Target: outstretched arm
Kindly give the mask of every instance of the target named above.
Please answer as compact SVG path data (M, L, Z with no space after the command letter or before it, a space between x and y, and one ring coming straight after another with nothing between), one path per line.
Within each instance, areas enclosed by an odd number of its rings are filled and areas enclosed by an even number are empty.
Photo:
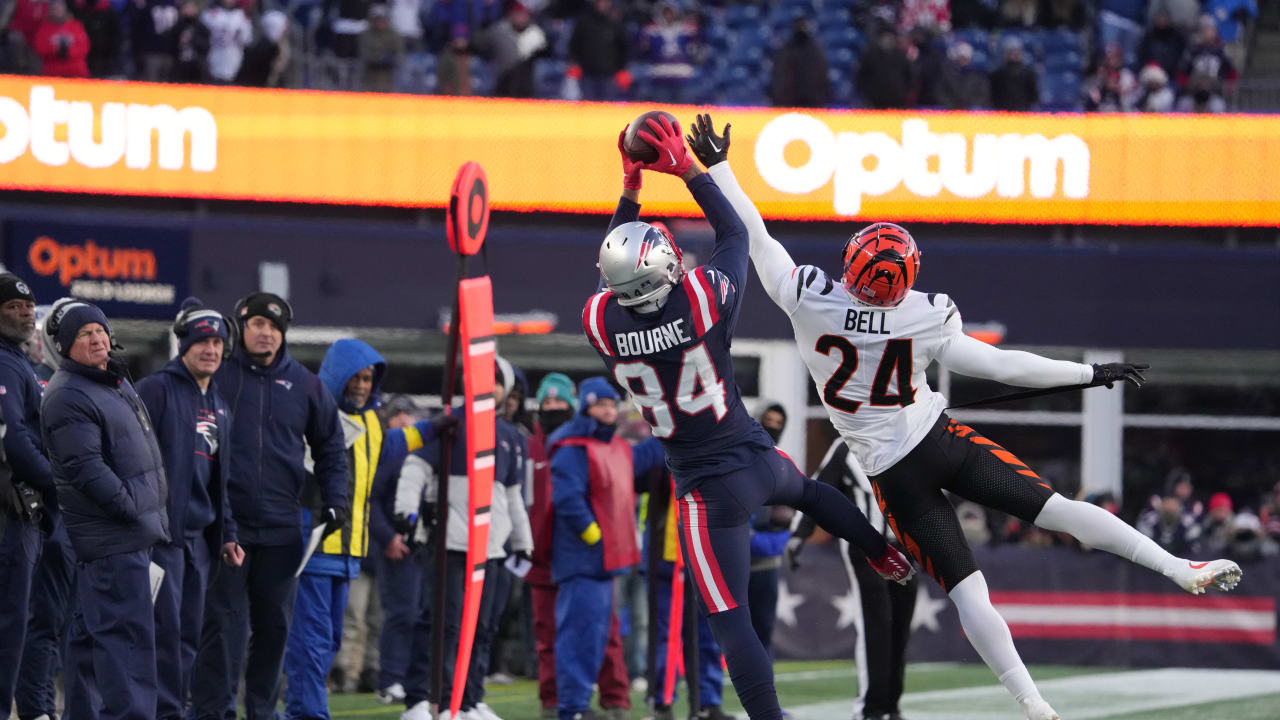
M623 190L607 230L611 232L620 225L638 220L640 211L639 194L642 184L642 165L628 156L623 147L627 127L620 132L618 139L618 148L624 170L623 185ZM603 290L605 285L603 277L598 274L596 292Z
M730 144L731 124L726 125L722 136L716 136L710 115L699 115L692 126L688 139L695 155L705 166L747 229L750 243L750 257L767 293L774 302L790 314L795 308L795 303L789 300L784 288L796 267L795 263L782 245L770 235L758 210L737 182L727 159Z
M960 334L952 339L938 357L939 363L950 370L968 376L983 378L1021 387L1039 388L1089 383L1093 380L1094 371L1091 366L1074 362L1050 359L1024 351L1003 350L966 335Z

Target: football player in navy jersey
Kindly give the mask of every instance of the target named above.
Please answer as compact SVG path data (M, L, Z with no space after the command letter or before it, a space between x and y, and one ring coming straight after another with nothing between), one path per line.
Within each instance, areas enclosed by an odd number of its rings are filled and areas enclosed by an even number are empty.
M878 574L903 583L914 571L904 556L887 544L856 507L833 488L805 477L744 408L733 372L730 347L747 275L749 241L745 226L710 177L695 167L676 122L652 120L637 134L657 149L659 160L641 165L623 152L623 135L618 136L624 171L624 190L598 256L603 289L589 299L582 318L588 339L662 441L677 488L682 550L744 709L753 720L776 720L782 717L774 687L771 660L754 631L746 601L749 572L749 516L762 505L789 505L811 516L825 529L863 549ZM642 169L682 178L716 232L715 247L708 264L686 271L673 238L638 218Z

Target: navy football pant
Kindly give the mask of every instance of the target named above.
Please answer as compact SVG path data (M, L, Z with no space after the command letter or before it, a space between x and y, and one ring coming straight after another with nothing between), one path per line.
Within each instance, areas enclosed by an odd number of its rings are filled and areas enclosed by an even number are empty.
M747 602L750 562L750 514L763 505L788 505L808 515L831 534L846 539L872 557L880 557L886 546L883 536L874 529L855 505L835 488L805 477L788 458L775 448L761 453L754 464L726 475L701 479L679 501L682 554L698 589L699 602L724 653L732 681L744 709L752 720L779 720L782 716L774 687L771 658L754 630Z
M9 509L0 542L0 602L0 706L7 713L11 707L18 680L27 630L28 611L34 573L41 547L41 531L38 524L23 522L15 510Z
M715 640L706 616L699 614L698 623L698 685L700 706L721 706L724 674L721 664L721 650ZM657 602L654 620L657 627L657 647L655 667L656 686L652 688L649 695L661 704L665 698L664 684L669 651L667 644L670 618L672 579L668 574L658 578ZM678 694L672 692L673 703Z
M53 531L44 541L31 591L30 620L14 697L20 720L31 720L43 714L53 717L57 714L55 684L55 678L62 667L75 597L75 556L60 512L53 515Z
M159 543L152 550L152 561L164 570L165 574L154 608L157 666L157 720L181 720L185 714L192 672L201 637L205 600L212 561L209 546L204 537L186 537L178 543Z
M432 586L425 567L425 562L419 555L420 550L398 561L393 561L378 552L376 579L381 596L383 611L383 623L379 640L379 689L386 689L397 683L404 685L406 670L409 663L415 623L422 614Z

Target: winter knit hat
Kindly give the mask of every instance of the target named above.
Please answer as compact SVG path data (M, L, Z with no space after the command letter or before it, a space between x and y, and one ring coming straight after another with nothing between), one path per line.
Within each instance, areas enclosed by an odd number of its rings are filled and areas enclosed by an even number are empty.
M276 294L267 292L255 292L243 298L238 302L234 313L236 321L243 327L251 317L262 316L271 320L283 334L287 333L288 328L293 318L291 308L287 302Z
M29 286L20 278L11 272L0 273L0 305L13 299L24 299L36 304L35 297Z
M572 380L567 376L561 373L554 372L545 376L538 387L536 397L539 407L546 398L559 398L567 401L572 409L577 409L577 398Z
M229 338L225 320L221 314L215 310L206 307L196 298L190 297L183 301L181 308L175 320L174 331L178 338L178 353L180 357L185 355L192 345L211 337L220 337L225 344Z
M55 348L62 357L69 358L71 348L81 328L86 324L98 323L110 334L111 328L103 312L95 305L81 301L73 301L58 308L46 325L47 330L57 330L51 334L54 340Z
M600 400L605 399L619 400L620 396L609 381L604 376L593 376L583 380L579 387L581 401L579 412L585 414L586 410Z

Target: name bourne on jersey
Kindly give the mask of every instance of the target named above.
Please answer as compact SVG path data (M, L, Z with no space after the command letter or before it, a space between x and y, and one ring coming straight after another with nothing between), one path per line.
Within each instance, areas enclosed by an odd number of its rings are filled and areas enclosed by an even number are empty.
M684 327L685 319L681 318L650 329L614 334L618 357L649 355L693 341L687 334Z

